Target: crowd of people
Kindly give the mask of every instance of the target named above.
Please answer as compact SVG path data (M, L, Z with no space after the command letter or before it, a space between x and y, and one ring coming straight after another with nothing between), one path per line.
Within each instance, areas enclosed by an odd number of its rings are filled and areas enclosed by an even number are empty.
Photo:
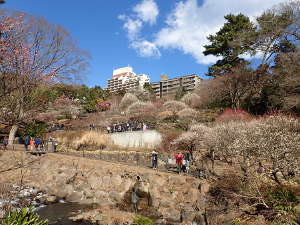
M49 140L44 140L39 137L35 138L28 136L24 137L26 138L20 139L20 137L17 141L17 143L20 144L24 144L25 150L28 151L41 151L45 150L46 141L47 142L52 142L53 144L54 151L55 151L58 144L58 143L54 138L50 137ZM3 142L4 150L8 150L9 139L6 135L6 137L4 137ZM16 141L14 141L14 145L16 142Z
M192 158L190 152L187 152L189 151L183 153L179 152L178 154L174 154L173 157L175 159L175 163L177 168L178 173L188 173L189 169L190 169L190 165ZM153 152L151 154L151 165L153 169L157 169L158 165L158 154L154 149Z
M123 132L130 131L144 131L148 129L149 128L145 123L141 122L134 121L130 121L126 123L113 124L109 126L107 126L107 133Z

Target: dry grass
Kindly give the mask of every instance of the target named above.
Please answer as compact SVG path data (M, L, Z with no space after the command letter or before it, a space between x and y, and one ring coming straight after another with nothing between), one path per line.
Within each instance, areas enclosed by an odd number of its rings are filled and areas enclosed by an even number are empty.
M56 137L58 141L66 147L78 150L82 147L92 147L95 149L99 148L102 149L106 147L110 142L109 136L106 134L100 132L90 131L63 131L65 132L60 132L56 134Z

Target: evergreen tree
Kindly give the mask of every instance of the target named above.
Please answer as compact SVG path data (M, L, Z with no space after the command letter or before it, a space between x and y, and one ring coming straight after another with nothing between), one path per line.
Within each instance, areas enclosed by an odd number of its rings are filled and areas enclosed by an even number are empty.
M249 51L251 44L251 37L255 35L255 27L250 21L248 17L242 14L235 15L229 14L224 17L227 21L219 31L214 35L210 35L208 38L211 44L203 46L205 47L204 55L213 55L218 57L222 57L222 59L218 60L215 64L209 67L209 71L208 75L213 76L221 75L231 70L231 68L245 61L241 56L243 54Z

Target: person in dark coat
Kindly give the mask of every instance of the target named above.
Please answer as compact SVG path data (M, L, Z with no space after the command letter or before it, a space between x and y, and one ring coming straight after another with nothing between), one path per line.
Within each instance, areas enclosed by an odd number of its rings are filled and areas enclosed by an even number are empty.
M158 161L158 153L157 152L153 150L152 154L151 152L152 167L153 169L157 169Z
M28 136L26 136L24 142L25 150L28 151L28 147L30 143L30 137Z
M139 191L139 187L141 182L139 176L137 176L137 179L133 187L131 195L131 201L133 208L134 212L137 213L138 211L138 204L140 199L138 191Z

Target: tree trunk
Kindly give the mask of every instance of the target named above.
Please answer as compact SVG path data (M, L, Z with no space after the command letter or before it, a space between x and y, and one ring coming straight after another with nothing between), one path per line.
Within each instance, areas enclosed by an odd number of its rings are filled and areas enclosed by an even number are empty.
M277 175L278 171L273 171L275 172L272 172L273 177L276 183L280 185L282 185L282 184L279 179Z
M13 125L10 131L9 136L9 140L8 144L11 145L14 143L15 137L17 131L19 126L17 125Z

